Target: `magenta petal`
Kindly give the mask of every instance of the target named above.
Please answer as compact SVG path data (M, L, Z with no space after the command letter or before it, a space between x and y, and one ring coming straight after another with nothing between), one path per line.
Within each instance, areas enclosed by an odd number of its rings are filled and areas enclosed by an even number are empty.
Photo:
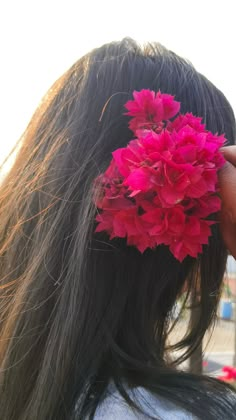
M199 220L195 217L189 217L188 220L188 222L185 227L185 234L188 236L199 236L200 234L200 224Z
M195 161L197 156L197 152L196 148L191 145L187 145L187 146L180 147L173 155L173 159L175 162L182 163L186 163L193 162Z
M215 192L216 188L217 180L218 180L216 171L214 170L216 169L210 169L212 170L208 170L204 171L203 176L205 182L206 182L208 189L209 193L211 191Z
M132 168L136 168L140 163L140 157L135 154L133 150L135 150L135 145L133 145L133 147L122 148L118 149L112 153L113 157L114 160L121 175L125 176L124 177L128 176L132 169Z
M190 180L188 176L186 174L182 174L182 177L181 175L176 183L175 188L176 186L176 191L180 192L184 192L188 188L190 184Z
M148 238L147 235L143 235L143 237L139 236L129 236L127 239L127 244L129 245L131 245L135 246L142 254L147 248L151 247L152 243L151 242Z
M173 207L175 208L169 210L168 215L168 230L172 233L170 234L179 235L183 232L185 225L185 221L186 217L182 208L180 207Z
M177 190L175 188L168 185L167 185L162 188L160 188L159 195L159 197L164 207L166 205L168 208L170 205L174 205L180 202L184 197L184 192L175 191Z
M162 151L166 150L167 151L172 150L175 145L173 138L173 137L167 130L163 130L161 134L159 136L159 140L158 144L159 146L159 150Z
M190 186L188 188L187 193L189 197L196 198L202 197L203 195L207 193L208 189L207 185L204 179L200 179L196 184L190 184Z
M200 223L201 232L200 235L200 241L198 241L202 244L208 244L209 236L211 236L211 230L209 226L213 223L209 221L207 221L201 220Z
M111 233L111 232L113 228L113 214L109 212L104 211L102 214L98 214L96 217L96 221L98 222L95 232L100 232L105 231L109 233Z
M116 164L119 169L120 173L124 176L128 176L129 172L130 172L129 169L125 163L124 159L124 155L125 149L123 148L119 148L121 149L118 149L112 153L113 157L114 160Z
M146 191L152 186L150 178L150 171L146 169L142 168L137 169L132 171L125 181L125 185L129 186L129 188L135 191L137 190L142 191Z
M172 123L172 127L177 131L178 131L185 126L189 126L195 130L199 132L201 132L205 131L205 125L200 122L202 122L202 118L193 116L193 114L191 113L187 113L184 115L179 115Z
M133 95L134 97L134 99L139 106L142 107L146 106L150 103L152 103L155 98L155 92L148 89L143 89L140 91L134 91Z
M176 242L172 242L172 244L170 246L170 251L172 252L176 259L182 262L188 254L183 244L180 240L176 240Z
M219 211L221 207L221 201L219 197L211 194L206 194L200 199L196 201L195 199L195 204L192 204L191 213L192 215L197 217L198 218L204 218L212 214L219 212Z
M208 209L209 213L206 215L210 214L215 213L219 211L221 207L221 200L218 196L214 196L212 195L205 198L205 203Z
M162 103L162 118L165 120L167 120L173 117L179 112L180 108L180 102L178 102L174 100L174 96L167 94L162 94L159 92L158 92L156 97L156 101L160 100Z
M125 225L119 219L119 217L115 217L113 223L113 235L114 237L118 237L122 238L126 237L127 233L126 228L125 230Z

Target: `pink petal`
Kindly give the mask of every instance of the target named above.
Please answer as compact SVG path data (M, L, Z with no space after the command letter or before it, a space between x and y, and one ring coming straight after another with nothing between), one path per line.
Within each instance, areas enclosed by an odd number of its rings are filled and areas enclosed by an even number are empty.
M98 224L95 230L95 232L99 232L106 231L110 234L113 228L113 217L112 213L104 211L102 214L98 214L96 217L96 222L97 220Z
M206 182L209 193L210 191L215 192L216 190L216 185L218 180L216 171L214 170L216 169L211 169L213 170L207 170L203 172L203 177L205 182Z
M178 148L177 150L173 155L173 160L178 163L185 163L194 162L196 159L197 155L197 151L195 147L192 146L194 145L188 145Z
M127 231L125 226L122 220L119 220L119 213L114 217L113 224L113 235L111 236L116 237L125 238L127 234Z
M150 172L148 169L142 168L138 168L140 169L133 170L133 171L126 179L124 184L128 186L131 189L135 191L146 191L153 186L150 180Z
M185 218L186 218L182 208L178 207L176 207L174 208L169 210L168 215L168 227L170 232L175 235L178 235L182 233L184 229L185 223Z
M159 91L156 96L156 102L158 102L158 100L162 102L162 118L165 120L167 120L173 117L179 112L180 108L180 102L178 102L174 100L174 96L167 94L161 94Z
M182 201L184 197L184 192L180 192L175 190L174 186L172 187L168 185L167 185L162 188L160 188L159 195L160 200L163 206L169 207L178 203Z
M185 226L185 234L188 236L199 236L201 232L200 223L198 218L192 216L188 217L187 222Z
M125 176L124 177L128 176L131 171L133 167L137 167L140 163L140 158L134 152L135 145L133 143L132 148L130 147L122 148L118 149L112 153L113 157L114 160L121 175Z
M172 128L178 131L185 126L189 126L195 130L200 132L205 131L205 125L200 122L202 122L202 118L196 117L191 113L187 113L184 115L179 115L172 123Z
M188 186L187 195L190 197L195 198L199 198L206 194L208 191L208 187L204 179L200 179L197 183L193 184L190 184L189 188Z
M181 262L185 259L188 254L188 252L185 248L182 242L178 240L175 241L177 242L172 242L170 246L170 251L172 252L176 259L180 261Z

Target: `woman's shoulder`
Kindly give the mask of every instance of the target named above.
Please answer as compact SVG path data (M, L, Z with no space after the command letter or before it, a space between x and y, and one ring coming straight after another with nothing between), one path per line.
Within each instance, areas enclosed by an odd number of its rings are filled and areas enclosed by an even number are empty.
M164 420L192 420L195 418L191 415L177 407L175 405L168 401L151 393L143 388L136 388L136 389L128 392L129 397L141 408L143 414L136 409L130 407L118 391L109 389L106 396L103 401L98 407L95 414L94 420L144 420L148 420L152 416Z

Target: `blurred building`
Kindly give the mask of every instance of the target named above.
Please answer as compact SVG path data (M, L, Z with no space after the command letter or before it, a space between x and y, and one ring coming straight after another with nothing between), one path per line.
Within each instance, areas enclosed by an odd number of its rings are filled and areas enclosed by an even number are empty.
M236 260L231 256L228 257L226 272L225 275L225 288L223 293L225 297L231 297L233 301L235 297L236 299Z

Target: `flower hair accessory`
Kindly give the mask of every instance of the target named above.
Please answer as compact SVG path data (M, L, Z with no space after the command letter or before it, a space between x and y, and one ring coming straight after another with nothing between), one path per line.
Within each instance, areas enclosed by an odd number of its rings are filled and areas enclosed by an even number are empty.
M133 91L134 99L127 102L125 106L128 111L126 115L132 117L129 123L129 128L133 131L135 138L128 143L127 147L117 149L112 154L112 160L106 171L96 179L95 185L99 187L99 196L95 198L95 203L98 210L96 232L106 231L111 239L116 237L126 238L127 244L135 246L142 253L148 248L154 248L162 244L167 245L175 258L181 261L187 256L197 257L202 251L202 245L207 244L211 231L210 226L217 222L207 217L220 210L221 202L218 194L217 171L221 168L225 161L219 149L225 143L225 136L213 134L205 128L201 118L194 116L190 113L177 115L180 109L180 102L175 101L173 96L168 94L156 93L150 90Z

